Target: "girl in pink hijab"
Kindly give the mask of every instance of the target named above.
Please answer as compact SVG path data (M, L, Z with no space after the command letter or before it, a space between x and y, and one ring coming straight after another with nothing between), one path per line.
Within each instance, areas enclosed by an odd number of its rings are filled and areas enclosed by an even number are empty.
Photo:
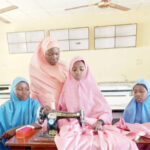
M34 53L30 63L29 73L30 73L31 93L31 97L34 98L38 99L39 101L42 106L47 106L51 107L52 100L54 102L55 102L56 107L57 105L60 94L61 91L66 78L67 72L67 70L65 64L60 61L59 58L60 49L59 48L58 41L49 37L47 37L41 41L36 52Z
M85 113L85 116L89 118L94 118L104 124L110 124L112 120L112 113L110 108L100 90L98 87L96 82L91 74L88 66L84 59L80 57L75 57L72 61L70 65L68 78L65 84L60 98L58 107L60 111L61 110L71 112L73 112L83 109Z
M59 134L55 136L55 142L57 146L58 150L137 150L136 144L126 137L121 135L118 128L111 126L112 117L112 113L110 108L100 90L97 85L97 84L93 77L85 60L81 57L77 57L72 60L70 65L68 77L65 83L59 100L58 109L62 111L73 112L83 109L85 114L85 128L80 127L79 123L77 119L61 120L59 122L59 126L60 130Z

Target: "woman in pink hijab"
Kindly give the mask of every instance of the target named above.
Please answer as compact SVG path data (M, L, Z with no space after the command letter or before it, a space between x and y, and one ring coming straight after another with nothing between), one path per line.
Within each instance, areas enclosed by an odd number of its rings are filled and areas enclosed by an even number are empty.
M34 53L30 63L30 66L29 70L30 74L31 92L31 97L34 98L38 99L41 105L43 106L47 106L51 107L52 100L55 104L57 107L59 97L64 83L66 79L67 71L65 64L60 61L59 58L60 49L59 48L58 41L49 37L47 37L41 41L36 52Z
M91 74L88 66L85 60L81 57L75 57L71 62L69 70L69 74L67 79L65 83L59 100L58 109L62 111L73 112L83 109L85 114L85 128L80 127L79 123L77 119L61 120L59 122L59 126L60 130L59 134L55 136L55 142L57 146L58 150L137 150L137 147L135 143L123 135L120 135L120 130L115 127L111 126L112 117L112 113L110 108L100 90L98 87L96 82Z

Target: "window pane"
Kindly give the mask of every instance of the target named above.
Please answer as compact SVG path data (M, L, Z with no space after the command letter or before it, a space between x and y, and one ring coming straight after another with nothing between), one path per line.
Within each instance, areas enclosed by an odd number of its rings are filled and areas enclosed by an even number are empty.
M21 43L26 42L25 36L25 32L21 32L17 33L8 33L8 43L20 43L23 42Z
M29 42L37 42L41 41L44 37L45 36L44 31L37 31L35 32L26 32L26 41Z
M50 31L50 37L53 37L57 39L58 40L64 40L68 39L68 29L63 29L65 30L54 30Z
M96 49L101 48L114 48L114 40L115 42L114 38L98 38L96 39L95 40L95 47Z
M35 42L33 43L27 43L27 51L30 52L35 52L33 51L37 50L39 43L40 42Z
M116 47L132 47L136 46L136 36L130 36L126 37L116 37Z
M96 27L95 30L95 37L114 37L115 35L115 26L106 26L104 27Z
M70 40L70 50L84 50L82 49L86 50L89 49L89 45L88 40L84 39L86 40Z
M60 50L69 50L69 41L67 40L63 40L65 41L59 41Z
M26 52L26 43L18 43L16 44L9 44L9 47L10 53L21 53Z
M78 28L74 29L69 29L69 39L82 39L86 38L87 40L88 36L88 28Z
M116 36L123 36L136 35L136 24L132 24L130 25L124 25L116 26Z

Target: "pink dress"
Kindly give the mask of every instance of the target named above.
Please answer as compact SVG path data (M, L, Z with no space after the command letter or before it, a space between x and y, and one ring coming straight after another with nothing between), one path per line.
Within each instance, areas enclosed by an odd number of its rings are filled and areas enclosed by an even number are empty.
M60 132L55 138L55 142L57 146L58 150L136 150L138 149L135 143L124 135L120 133L120 129L117 128L111 125L112 117L112 113L110 108L100 90L97 85L97 84L92 75L87 64L84 59L80 57L75 57L72 61L70 65L68 77L64 85L59 101L58 109L63 111L72 112L79 111L77 110L83 109L85 113L85 119L86 123L84 128L81 128L77 120L75 119L65 120L59 121ZM86 74L83 80L78 81L73 78L71 74L71 71L74 63L80 60L84 61L86 69ZM98 131L98 133L95 133L92 128L93 124L99 119L102 119L105 123L101 130Z
M30 74L30 80L31 86L30 84L31 90L31 97L38 99L40 103L42 106L46 106L47 105L51 107L51 100L53 99L55 100L55 104L57 107L59 97L64 83L66 79L67 73L67 69L65 64L60 61L55 65L50 65L46 60L44 55L46 50L47 50L53 47L59 47L57 41L48 37L41 41L37 50L33 55L30 64L29 72Z

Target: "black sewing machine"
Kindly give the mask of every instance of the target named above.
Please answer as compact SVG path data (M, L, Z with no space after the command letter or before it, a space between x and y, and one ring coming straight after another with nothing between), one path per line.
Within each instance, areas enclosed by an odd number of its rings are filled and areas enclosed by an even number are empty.
M59 119L72 118L76 118L78 119L81 126L84 127L84 112L83 110L77 111L79 112L70 113L62 111L50 110L46 108L40 108L39 113L38 111L39 116L38 114L38 120L41 125L43 123L46 118L47 120L47 131L42 134L41 136L43 137L54 138L54 137L59 131L58 125L57 122Z

